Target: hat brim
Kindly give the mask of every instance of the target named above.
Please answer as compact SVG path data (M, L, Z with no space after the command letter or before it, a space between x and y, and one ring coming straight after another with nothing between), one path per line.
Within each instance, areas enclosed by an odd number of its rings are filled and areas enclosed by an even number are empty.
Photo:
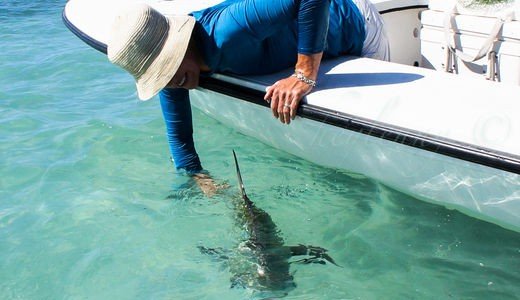
M186 53L195 23L194 17L190 16L166 16L170 25L166 40L163 45L161 50L154 61L150 65L146 72L136 79L136 84L138 96L141 100L148 100L154 96L170 82L180 66Z

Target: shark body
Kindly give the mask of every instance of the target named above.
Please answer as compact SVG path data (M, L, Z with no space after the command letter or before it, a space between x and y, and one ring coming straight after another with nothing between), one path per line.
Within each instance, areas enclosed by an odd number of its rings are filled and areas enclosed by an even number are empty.
M235 266L231 282L232 287L254 288L258 290L281 291L288 291L296 286L293 275L290 271L290 265L295 262L302 263L315 263L324 264L328 262L338 266L328 254L326 249L314 246L300 244L296 246L286 246L276 225L268 213L254 204L246 194L240 170L235 152L233 152L241 199L235 203L236 223L244 229L247 238L241 243L239 249L241 254L248 257L249 264L240 264L240 268ZM229 258L219 250L212 248L198 247L202 252L208 254L218 254L223 258ZM288 261L294 256L306 256L302 259L292 262Z

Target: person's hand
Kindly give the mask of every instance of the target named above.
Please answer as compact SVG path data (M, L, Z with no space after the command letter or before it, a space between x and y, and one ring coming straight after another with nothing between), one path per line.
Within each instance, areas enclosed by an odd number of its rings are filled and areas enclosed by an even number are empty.
M270 105L274 117L279 119L283 123L288 124L295 118L298 105L302 98L310 92L313 86L301 81L295 77L291 76L276 82L272 85L266 88L266 93L264 98Z
M192 177L195 181L199 187L206 196L211 197L215 195L217 191L217 187L214 181L209 175L202 173L196 173L198 174L193 174Z
M210 175L203 173L197 173L192 175L192 177L195 181L201 190L206 196L210 198L216 195L220 190L229 188L229 184L225 183L217 184Z

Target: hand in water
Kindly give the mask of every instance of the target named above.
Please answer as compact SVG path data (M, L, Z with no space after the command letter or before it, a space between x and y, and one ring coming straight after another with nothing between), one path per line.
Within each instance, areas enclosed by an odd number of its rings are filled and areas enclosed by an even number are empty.
M191 176L193 177L193 178L201 190L206 196L211 198L212 197L217 194L220 190L228 188L229 186L227 183L217 184L210 175L203 173L198 173Z

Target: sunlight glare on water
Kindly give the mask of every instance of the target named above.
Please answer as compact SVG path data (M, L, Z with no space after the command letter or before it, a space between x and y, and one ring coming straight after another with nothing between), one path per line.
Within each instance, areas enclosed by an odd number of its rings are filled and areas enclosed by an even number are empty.
M158 101L138 102L131 78L109 63L104 56L84 44L66 29L61 20L64 1L16 1L0 1L0 39L2 46L0 57L0 269L0 299L248 299L266 296L247 289L230 288L230 262L199 253L198 246L233 250L245 239L242 227L235 220L233 203L238 195L231 150L236 149L249 197L261 208L270 214L287 245L307 244L324 247L340 266L292 264L291 268L296 286L284 298L291 299L517 299L520 294L520 234L404 195L368 178L318 166L272 148L223 126L195 109L194 116L197 146L205 166L219 182L231 184L231 188L212 198L204 197L190 179L174 172L169 158Z

